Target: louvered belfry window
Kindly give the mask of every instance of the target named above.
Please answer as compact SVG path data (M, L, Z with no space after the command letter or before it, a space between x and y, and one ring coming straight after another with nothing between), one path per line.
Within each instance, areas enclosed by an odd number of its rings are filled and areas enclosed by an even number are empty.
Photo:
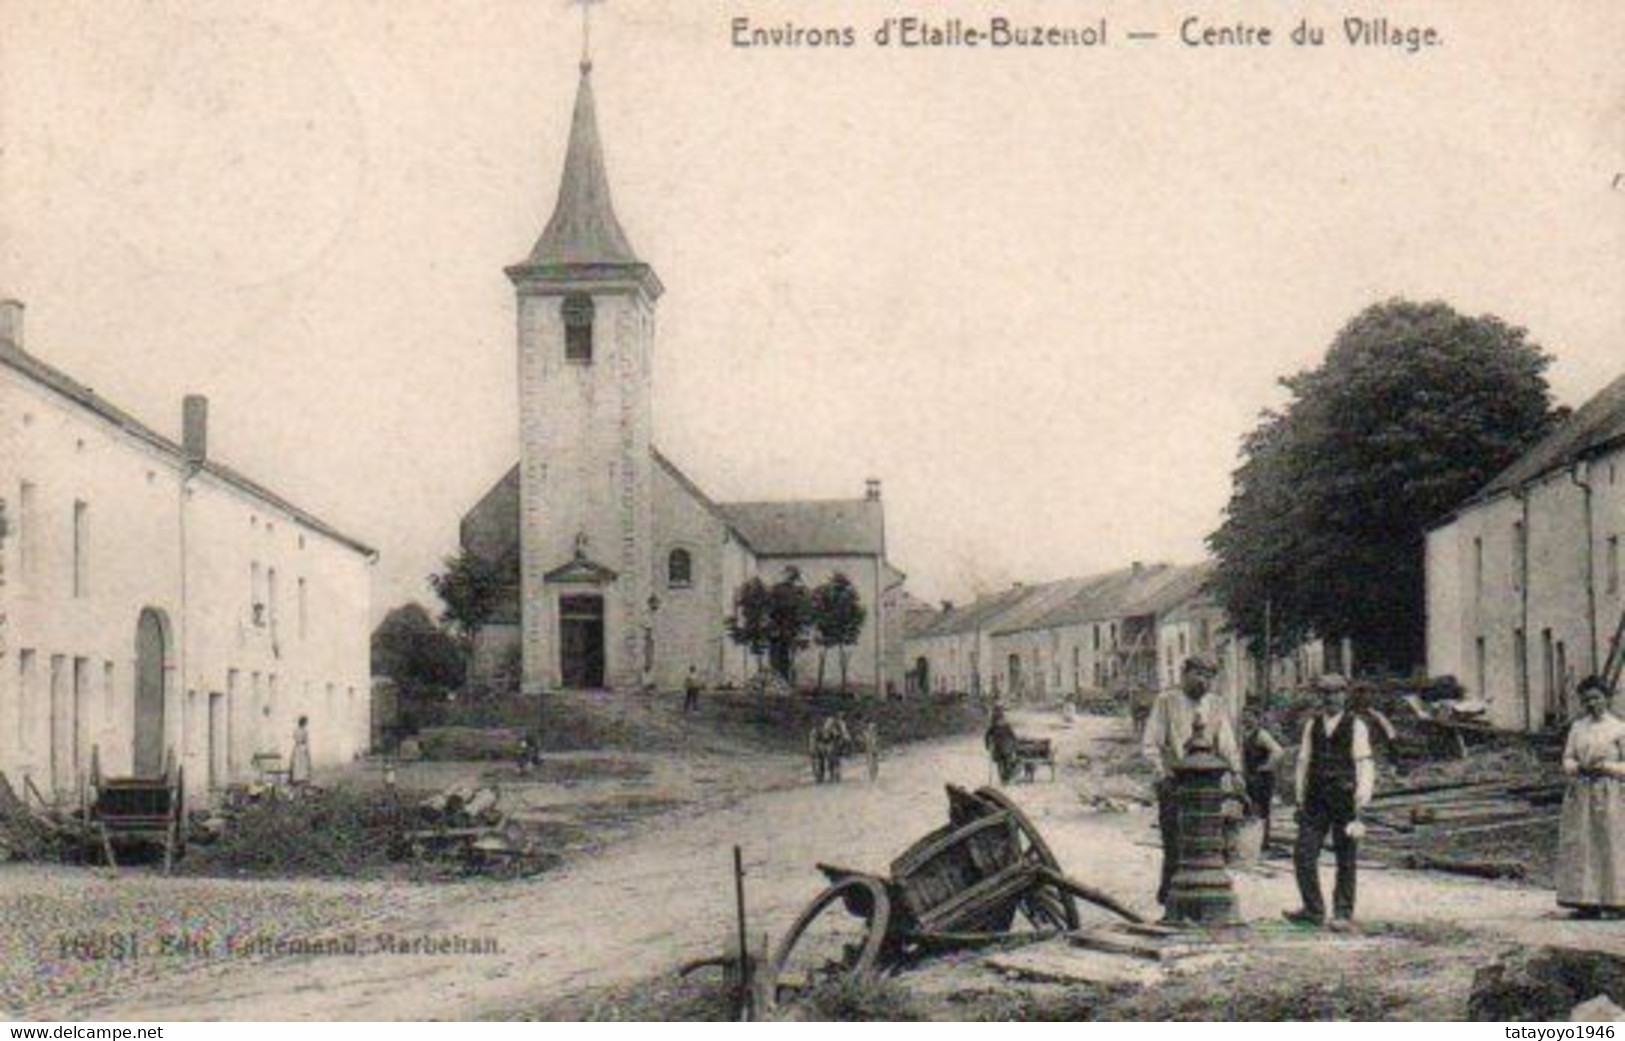
M563 300L562 311L566 335L566 361L590 365L593 359L593 328L595 309L592 298L584 294L572 294Z

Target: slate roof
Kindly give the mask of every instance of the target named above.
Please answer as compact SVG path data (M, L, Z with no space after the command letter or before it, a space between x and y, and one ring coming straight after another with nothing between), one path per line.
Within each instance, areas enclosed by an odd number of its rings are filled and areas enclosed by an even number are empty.
M534 266L631 265L640 263L615 215L596 118L590 63L582 64L568 147L554 213L526 261Z
M1130 616L1145 615L1163 615L1193 600L1201 595L1214 570L1213 562L1205 562L1197 565L1176 566L1169 569L1162 581L1155 582L1140 596L1129 604L1125 614Z
M1065 579L1038 585L1030 596L1024 598L999 617L992 627L993 636L1007 635L1023 631L1045 627L1035 623L1060 605L1070 602L1090 587L1100 582L1104 576Z
M719 504L721 511L759 556L814 556L881 555L883 551L883 509L877 499L732 503Z
M66 398L137 439L183 463L190 461L181 446L103 398L95 392L7 339L0 338L0 363L32 381ZM200 470L218 480L284 513L311 530L367 556L377 556L373 548L347 535L232 468L212 459L205 459Z
M969 604L938 614L934 624L912 635L915 639L949 636L977 631L998 618L1004 612L1035 592L1037 587L1015 586L976 600Z
M869 499L718 504L711 499L668 458L651 445L651 459L701 505L727 527L758 557L816 556L881 556L883 547L883 511L881 502ZM517 552L520 514L519 469L517 464L501 477L463 518L461 526L461 544L489 560L501 560L508 552ZM899 581L905 575L893 567L890 574Z
M1095 577L1083 585L1073 596L1034 618L1025 619L1020 629L1048 629L1114 619L1160 614L1171 609L1200 592L1211 574L1211 564L1185 565L1154 564L1120 570ZM1014 631L1016 627L1005 625L1000 631Z
M1588 456L1625 442L1625 376L1621 376L1588 401L1557 429L1491 481L1472 501L1480 501L1515 489L1555 470L1566 468Z
M654 463L663 470L697 502L714 517L726 526L749 548L755 550L749 539L733 523L729 515L667 457L651 444L651 456Z

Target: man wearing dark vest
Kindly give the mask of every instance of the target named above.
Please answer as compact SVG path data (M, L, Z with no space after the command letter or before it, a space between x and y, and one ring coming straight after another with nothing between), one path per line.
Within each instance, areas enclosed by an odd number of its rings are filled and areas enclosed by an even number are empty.
M1298 836L1294 852L1295 871L1303 907L1284 916L1292 922L1319 926L1325 922L1326 910L1319 879L1319 855L1329 832L1336 858L1336 878L1333 896L1334 929L1349 928L1355 909L1357 840L1361 832L1358 814L1371 801L1374 785L1374 768L1367 725L1347 708L1347 680L1339 674L1324 674L1315 683L1322 705L1305 727L1297 763L1296 782Z

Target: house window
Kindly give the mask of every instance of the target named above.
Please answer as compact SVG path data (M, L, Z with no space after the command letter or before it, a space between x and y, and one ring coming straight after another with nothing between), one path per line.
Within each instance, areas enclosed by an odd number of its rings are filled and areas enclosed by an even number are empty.
M566 361L590 365L593 359L593 328L595 308L592 298L584 294L573 294L564 298L562 312L566 336Z
M1474 551L1473 594L1476 601L1481 601L1484 587L1484 546L1482 537L1475 537L1473 543Z
M20 484L17 537L19 558L19 569L22 582L25 586L31 584L37 564L36 533L36 486L26 481Z
M687 550L679 548L671 551L668 560L668 586L676 588L688 587L692 580L692 560L691 555Z
M1512 532L1513 548L1512 584L1514 589L1522 589L1527 567L1527 536L1524 524L1520 521L1514 523Z
M266 611L269 623L274 629L277 623L278 607L278 590L277 573L275 568L267 568Z
M72 550L73 554L72 591L73 598L82 598L88 595L89 569L88 552L89 531L88 504L83 501L75 501L73 509L73 533Z
M103 662L104 719L109 721L110 726L116 711L116 677L115 664L109 660Z
M32 734L36 678L36 652L31 649L21 649L18 656L19 682L16 709L16 748L27 749L33 738Z
M1621 588L1620 537L1616 535L1610 537L1607 542L1605 561L1605 580L1606 592L1610 595L1618 594Z
M264 623L264 603L261 588L262 582L261 567L258 561L252 561L250 565L250 620L256 626Z

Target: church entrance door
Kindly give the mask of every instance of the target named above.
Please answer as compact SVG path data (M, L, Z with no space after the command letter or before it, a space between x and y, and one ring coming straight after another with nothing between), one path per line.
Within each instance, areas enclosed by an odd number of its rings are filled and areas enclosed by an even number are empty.
M560 637L562 681L565 689L599 689L604 686L605 670L604 598L594 595L573 595L560 597Z

